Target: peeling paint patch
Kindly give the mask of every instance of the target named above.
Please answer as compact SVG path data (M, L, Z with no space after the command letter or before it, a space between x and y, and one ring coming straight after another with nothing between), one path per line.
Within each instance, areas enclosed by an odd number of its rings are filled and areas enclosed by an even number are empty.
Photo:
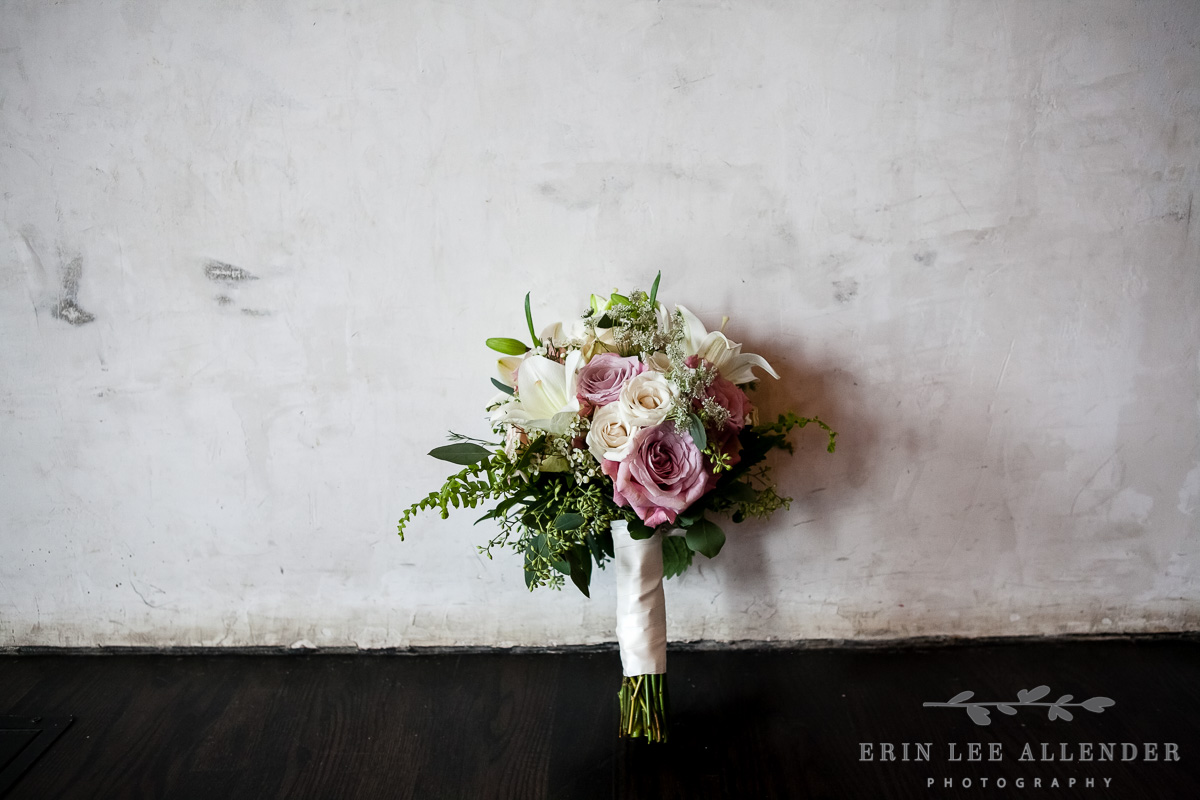
M225 306L231 305L234 302L233 299L226 295L218 295L215 299L218 305Z
M244 269L219 260L209 260L204 267L205 275L209 280L223 282L235 282L249 280L257 280L258 277Z
M932 266L936 263L938 254L937 251L931 250L927 250L913 254L913 260L926 266Z
M94 315L81 308L76 301L82 272L82 257L75 257L63 269L62 285L58 304L52 310L52 316L76 326L80 326L94 321Z

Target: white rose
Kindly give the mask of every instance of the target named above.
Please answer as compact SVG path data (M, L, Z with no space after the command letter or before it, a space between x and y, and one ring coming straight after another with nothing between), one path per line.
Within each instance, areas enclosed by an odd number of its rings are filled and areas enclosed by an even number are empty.
M659 351L646 358L645 363L649 369L663 373L669 372L670 367L669 359L665 352Z
M622 419L627 425L633 428L649 427L662 422L670 411L678 395L678 389L665 379L664 374L651 370L647 370L628 381L622 389L616 402Z
M608 460L615 461L622 461L630 449L632 436L639 428L629 426L621 417L618 402L613 402L601 407L595 411L586 440L589 450L598 461Z

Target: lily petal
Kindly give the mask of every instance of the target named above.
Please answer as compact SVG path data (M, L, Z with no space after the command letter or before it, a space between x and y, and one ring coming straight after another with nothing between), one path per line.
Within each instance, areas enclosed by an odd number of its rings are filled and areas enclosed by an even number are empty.
M683 344L685 351L685 355L693 355L700 351L701 344L708 335L708 332L698 317L685 307L677 305L676 310L682 315L685 325L685 340Z
M507 356L497 359L497 366L501 382L511 387L517 387L517 381L518 371L523 360L523 357L515 356Z
M718 368L722 376L734 384L740 384L749 383L757 380L757 376L753 373L753 367L759 367L778 380L778 375L764 358L756 354L748 354L730 355Z
M519 392L519 402L531 419L548 419L564 408L567 402L567 387L566 372L563 365L542 356L535 356L524 359L518 374Z

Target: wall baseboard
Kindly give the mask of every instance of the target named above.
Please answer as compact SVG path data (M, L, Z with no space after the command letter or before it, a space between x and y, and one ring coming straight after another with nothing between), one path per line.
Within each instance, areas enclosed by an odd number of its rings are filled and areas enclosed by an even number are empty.
M496 646L423 646L364 649L349 647L314 648L281 646L228 647L196 646L153 647L147 646L79 647L17 646L0 647L0 656L142 656L157 655L180 656L270 656L327 655L396 656L495 654L581 654L617 652L615 641L598 644L500 647ZM1200 641L1200 631L1176 631L1155 633L1071 634L1040 636L968 637L938 636L877 639L748 640L726 641L704 640L668 642L669 650L678 652L819 650L824 649L886 650L1050 644L1076 644L1094 642Z

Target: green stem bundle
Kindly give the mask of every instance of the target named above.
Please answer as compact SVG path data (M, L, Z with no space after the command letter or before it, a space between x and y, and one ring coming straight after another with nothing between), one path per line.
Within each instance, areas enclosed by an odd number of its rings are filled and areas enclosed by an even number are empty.
M634 677L624 676L619 694L620 714L620 726L619 733L620 737L639 738L643 737L650 742L664 743L667 738L667 717L669 701L665 674L649 674Z

